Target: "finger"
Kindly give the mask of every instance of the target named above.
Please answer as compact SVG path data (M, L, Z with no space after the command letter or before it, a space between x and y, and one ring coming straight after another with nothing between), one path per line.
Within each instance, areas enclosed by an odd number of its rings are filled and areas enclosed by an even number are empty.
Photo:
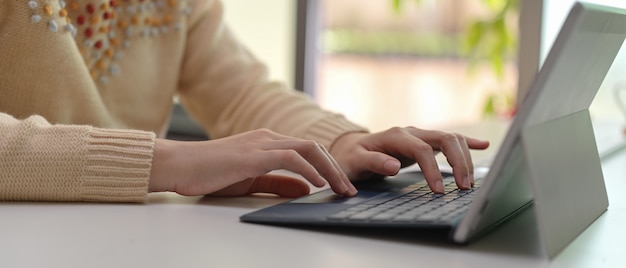
M357 191L351 183L348 178L334 159L322 144L314 141L296 139L292 138L289 138L284 140L278 140L267 143L272 146L267 148L294 150L305 159L304 160L309 163L310 166L315 169L318 174L324 180L324 184L319 184L317 179L310 181L315 185L319 187L323 186L327 180L331 187L335 193L351 196L355 195ZM309 175L297 172L307 178Z
M439 143L442 151L453 170L453 174L457 185L460 189L470 189L473 178L471 176L473 173L471 158L468 161L469 153L464 138L460 135L445 133L441 133L440 136L441 141Z
M437 163L434 157L432 147L428 146L426 143L422 142L422 144L416 145L415 157L414 158L419 166L431 190L435 193L443 193L444 191L443 185L442 176Z
M473 163L470 155L468 141L471 142L473 147L479 149L483 149L488 147L489 143L490 142L471 138L470 141L464 135L443 132L439 131L429 131L412 128L409 128L409 130L436 149L440 151L445 155L448 162L452 168L457 186L462 189L470 189L474 181L473 172Z
M420 138L421 138L433 147L438 149L445 155L448 162L452 168L455 181L458 187L462 189L470 189L471 186L470 168L473 164L467 160L466 156L469 155L469 150L467 154L463 148L467 146L465 140L462 135L437 131L420 131ZM464 141L459 141L460 137Z
M301 180L291 177L271 174L268 174L257 177L254 182L251 186L249 190L249 194L258 193L267 193L274 194L278 195L282 197L293 198L300 197L306 195L310 193L310 188L308 184Z
M373 151L367 151L363 153L362 160L366 163L367 171L382 175L388 176L392 176L397 174L401 167L401 162L397 159L384 153L377 152Z
M340 184L344 184L338 189L332 189L337 193L339 193L348 196L354 196L358 192L347 176L342 170L339 165L336 161L324 146L320 143L318 143L321 149L325 154L328 160L332 163L335 168L335 171L339 174L336 174L340 180L339 183L335 183L331 182L331 189L335 185ZM337 192L339 191L343 191L343 193Z
M470 187L473 187L475 178L474 177L474 168L472 156L468 145L467 143L467 139L464 135L456 134L464 156L468 168ZM487 144L488 146L488 141Z
M320 174L312 164L307 161L296 151L292 149L288 149L286 150L273 150L265 152L264 156L265 160L262 162L266 171L268 172L283 169L291 171L301 175L307 180L317 187L321 187L325 185L326 181Z
M379 143L380 148L384 148L383 152L414 159L420 167L431 190L436 193L443 193L444 189L443 188L442 176L435 158L435 154L432 146L406 129L398 128L393 128L385 132L380 133Z
M483 150L488 148L490 144L490 142L489 141L477 139L469 137L463 136L469 149Z
M466 143L470 150L471 149L482 150L488 148L490 144L489 141L468 137L460 134L453 134L440 131L426 130L420 129L413 127L404 128L413 135L423 140L432 146L435 151L440 150L440 141L442 136L449 135L462 136Z

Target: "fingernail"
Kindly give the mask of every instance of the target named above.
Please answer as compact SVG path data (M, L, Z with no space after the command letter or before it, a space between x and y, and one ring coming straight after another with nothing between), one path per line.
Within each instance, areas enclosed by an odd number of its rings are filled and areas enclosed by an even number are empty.
M444 192L444 188L443 185L442 180L437 180L435 183L435 191L438 193L442 193Z
M348 196L353 196L357 194L358 192L359 191L355 188L353 187L355 186L351 186L348 188L350 188L347 193Z
M326 185L327 183L326 179L324 177L320 176L319 175L318 181L314 182L313 185L315 185L317 187L322 187Z
M356 190L352 184L350 182L342 181L341 184L341 192L338 192L344 195L351 196Z
M398 161L390 160L386 160L383 166L383 170L390 174L394 174L397 173L400 168L400 164Z
M471 187L470 177L469 176L466 176L463 178L462 185L465 189L470 189Z

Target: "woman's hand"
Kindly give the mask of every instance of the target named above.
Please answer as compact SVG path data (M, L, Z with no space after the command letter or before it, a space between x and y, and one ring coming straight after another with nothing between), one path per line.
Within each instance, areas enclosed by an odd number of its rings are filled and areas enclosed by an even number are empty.
M469 189L474 182L473 171L473 164L469 149L485 149L489 146L489 142L451 133L424 130L411 127L401 128L395 127L386 131L372 134L364 133L351 133L338 138L331 147L330 152L346 173L353 181L370 178L372 174L391 175L396 175L400 168L417 162L421 169L432 191L438 193L443 193L442 177L435 156L436 152L442 152L446 157L453 170L453 174L458 187L462 189Z
M201 195L210 194L224 196L235 196L261 192L275 194L287 197L301 196L309 193L309 186L299 179L269 174L273 170L285 169L299 174L315 186L322 187L328 182L335 193L349 196L356 195L356 190L346 175L324 147L317 142L284 136L271 131L262 129L214 140L198 142L184 142L158 139L155 146L153 163L149 185L149 192L170 191L185 195Z

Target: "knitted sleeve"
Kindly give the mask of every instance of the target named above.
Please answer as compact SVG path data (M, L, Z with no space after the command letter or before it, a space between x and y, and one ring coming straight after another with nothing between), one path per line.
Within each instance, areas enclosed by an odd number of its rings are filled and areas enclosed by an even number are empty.
M19 120L0 112L0 201L79 201L102 202L143 202L147 193L155 135L149 132L126 130L109 130L86 126L62 125L52 125L40 116L32 116L24 120Z
M363 127L353 124L341 115L322 110L318 105L304 94L288 88L284 84L268 81L267 69L265 65L255 58L244 46L239 43L225 24L223 18L223 7L220 1L196 1L189 19L189 30L185 55L181 73L180 96L181 101L194 118L206 128L210 136L216 138L254 129L267 128L290 136L316 140L329 147L337 137L347 132L366 131Z

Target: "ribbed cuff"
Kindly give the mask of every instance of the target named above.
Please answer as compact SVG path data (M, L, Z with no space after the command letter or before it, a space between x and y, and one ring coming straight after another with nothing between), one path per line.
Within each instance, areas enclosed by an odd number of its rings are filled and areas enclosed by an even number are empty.
M88 139L85 171L81 181L81 197L83 201L100 202L144 202L148 191L148 183L150 175L155 139L155 134L150 132L136 131L123 131L95 128L90 131Z
M341 115L335 114L317 122L311 127L304 138L317 141L323 144L326 148L330 149L334 141L339 137L348 133L359 132L369 132L366 128L355 124L351 122L346 119Z

